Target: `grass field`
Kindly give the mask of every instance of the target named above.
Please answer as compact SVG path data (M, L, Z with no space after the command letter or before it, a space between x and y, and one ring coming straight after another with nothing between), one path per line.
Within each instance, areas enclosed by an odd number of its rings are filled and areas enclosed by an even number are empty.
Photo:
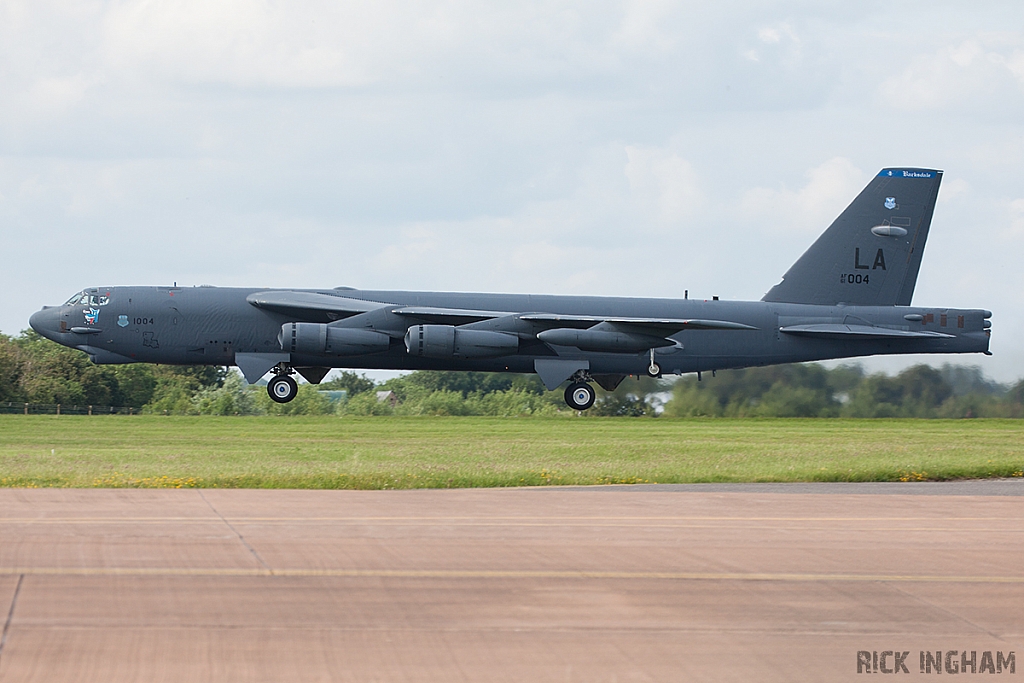
M569 484L795 481L891 481L1022 476L1024 465L1024 420L914 420L726 419L690 420L617 418L583 419L255 417L73 416L4 416L0 416L0 487L152 487L383 488L467 487Z

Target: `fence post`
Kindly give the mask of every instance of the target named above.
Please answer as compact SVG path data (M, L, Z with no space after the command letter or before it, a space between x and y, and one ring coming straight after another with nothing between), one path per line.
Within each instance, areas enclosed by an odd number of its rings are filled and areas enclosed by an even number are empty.
M60 416L60 404L57 404L56 409L56 415L59 416Z
M29 410L28 412L29 407L29 403L26 402L24 406L24 414L27 415L29 414Z

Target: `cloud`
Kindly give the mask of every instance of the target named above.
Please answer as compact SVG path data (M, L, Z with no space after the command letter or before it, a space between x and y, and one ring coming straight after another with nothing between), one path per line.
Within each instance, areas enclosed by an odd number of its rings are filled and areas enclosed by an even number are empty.
M879 88L879 100L883 106L908 111L920 111L932 109L951 109L971 111L985 110L990 114L1005 114L1006 112L991 110L992 98L1019 102L1024 85L1024 51L1020 48L1024 40L1024 35L1003 35L993 36L979 35L953 45L944 46L931 53L918 54L902 72L885 80Z
M936 202L938 206L944 206L944 204L962 201L970 196L971 191L971 187L969 182L963 178L955 177L951 179L943 178L940 191Z
M677 227L680 222L695 215L702 203L703 197L699 189L697 174L689 162L670 150L650 147L625 146L627 160L624 171L629 183L631 208L650 218L654 228L663 230Z
M1009 226L1000 233L1004 239L1013 240L1024 238L1024 199L1017 199L1009 202Z
M1020 12L1013 2L972 5L941 0L928 6L858 3L672 2L668 0L543 0L488 5L464 0L284 4L262 0L5 0L0 8L0 237L13 258L0 271L0 329L16 332L39 305L61 301L85 284L189 282L234 285L489 290L633 295L759 297L852 199L875 170L896 161L948 169L918 289L921 300L982 305L1003 312L999 344L1024 339L1019 267L1024 148L1020 119L1024 40L1011 21ZM1024 369L1008 351L984 361Z
M757 225L761 230L778 233L792 233L810 236L822 232L851 201L866 183L867 175L846 158L836 157L806 172L807 183L799 189L755 187L747 191L742 197L739 208L740 214L749 222Z
M165 2L118 3L104 17L104 54L107 65L117 70L155 72L166 78L186 83L218 83L245 86L313 87L362 85L373 79L366 62L359 59L373 35L387 36L388 13L371 11L372 5L351 4L314 7L239 0L169 0Z
M622 20L611 41L612 45L623 46L630 49L646 51L669 52L677 46L677 37L666 22L674 12L675 4L667 0L629 0L624 3Z

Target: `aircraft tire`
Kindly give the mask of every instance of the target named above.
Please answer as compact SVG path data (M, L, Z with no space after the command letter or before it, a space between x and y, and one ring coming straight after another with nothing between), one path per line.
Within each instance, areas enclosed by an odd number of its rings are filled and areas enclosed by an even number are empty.
M278 375L271 379L267 386L267 390L269 395L272 400L278 403L285 403L289 402L295 398L298 389L297 384L294 379L287 375Z
M647 370L647 373L652 377L656 377L660 376L661 372L660 366L656 363L652 363Z
M564 396L567 405L572 409L581 411L586 410L593 406L596 398L596 394L593 388L588 384L584 382L576 382L569 385L566 390Z

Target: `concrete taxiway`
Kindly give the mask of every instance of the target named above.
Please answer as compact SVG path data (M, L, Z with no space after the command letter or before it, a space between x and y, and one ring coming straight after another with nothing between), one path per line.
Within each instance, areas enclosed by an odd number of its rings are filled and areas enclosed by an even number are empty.
M919 678L919 651L1024 653L1024 481L952 485L635 487L385 491L131 490L0 490L0 681L681 681L857 681L857 652L906 652L909 675Z

